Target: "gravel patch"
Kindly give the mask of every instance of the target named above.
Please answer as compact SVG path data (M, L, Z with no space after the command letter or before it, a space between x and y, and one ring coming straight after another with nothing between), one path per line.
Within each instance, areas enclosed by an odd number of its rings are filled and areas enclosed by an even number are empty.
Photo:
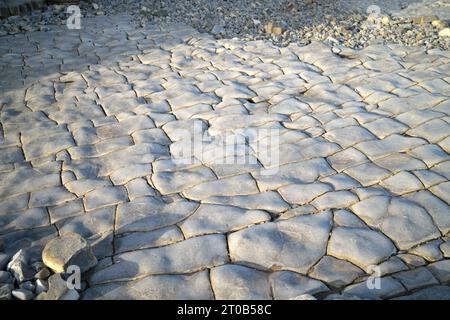
M216 38L231 38L236 37L246 40L267 39L279 46L285 46L293 42L304 45L314 40L324 41L332 45L341 45L353 48L361 48L374 43L392 43L413 46L421 46L428 49L437 48L448 50L450 45L447 20L450 16L450 0L439 1L433 0L410 0L398 1L376 0L334 0L274 0L270 1L238 0L100 0L93 2L83 1L79 3L83 17L90 17L98 15L111 15L125 12L134 15L137 27L152 23L169 22L183 22L203 32L213 33ZM67 18L66 5L51 5L40 11L35 11L26 16L8 18L0 21L0 35L26 31L45 30L52 24L63 25Z

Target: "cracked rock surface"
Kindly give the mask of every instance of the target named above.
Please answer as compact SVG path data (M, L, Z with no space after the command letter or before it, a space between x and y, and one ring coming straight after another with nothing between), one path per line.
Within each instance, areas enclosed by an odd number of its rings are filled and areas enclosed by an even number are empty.
M81 31L55 27L49 32L23 33L2 37L0 48L0 247L0 270L23 247L38 252L54 237L77 233L86 239L99 263L85 274L86 287L80 295L84 299L289 299L304 296L322 299L412 299L448 297L450 288L450 156L450 54L445 51L395 45L371 45L360 51L315 42L303 47L292 44L282 49L264 41L220 40L181 24L158 24L136 30L127 14L84 19ZM381 289L368 289L365 281L377 269L381 275ZM201 151L192 147L189 134L200 134L204 139ZM8 284L0 284L2 296L11 297ZM278 141L275 150L269 138L276 131ZM224 137L226 155L216 137ZM277 159L263 151L279 151ZM23 298L26 292L16 291L14 296ZM258 141L247 137L258 134Z

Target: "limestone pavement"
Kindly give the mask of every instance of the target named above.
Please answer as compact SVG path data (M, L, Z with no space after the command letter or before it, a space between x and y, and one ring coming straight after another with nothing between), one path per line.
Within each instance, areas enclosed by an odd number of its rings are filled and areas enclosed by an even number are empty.
M359 298L368 299L450 297L450 129L450 56L449 52L398 46L370 46L360 51L328 46L318 42L302 47L292 44L282 49L263 41L217 40L183 25L161 25L135 29L127 16L84 18L81 31L55 27L51 31L19 34L0 38L0 241L1 251L11 255L23 248L39 250L56 235L75 232L89 240L99 264L85 276L88 286L81 298L88 299L290 299L306 294L325 299ZM178 161L176 156L190 148L190 140L179 130L198 130L208 138L229 134L235 136L276 129L278 158L275 164L248 139L241 140L230 156L234 159L244 156L254 161L224 162L217 145L209 143L200 155L194 152L190 161ZM370 291L365 280L375 273L381 277L381 287Z

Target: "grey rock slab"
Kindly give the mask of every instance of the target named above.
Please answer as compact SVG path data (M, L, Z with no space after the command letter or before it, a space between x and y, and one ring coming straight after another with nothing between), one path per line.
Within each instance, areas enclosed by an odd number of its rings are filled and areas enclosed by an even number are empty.
M227 196L257 194L259 191L255 181L249 174L240 175L227 178L223 178L219 180L201 183L184 192L184 195L188 198L194 200L200 200L208 198L212 196Z
M323 210L333 208L343 208L348 207L355 203L359 200L357 196L352 193L348 191L337 191L333 192L328 192L318 197L310 203L319 210Z
M226 265L221 266L211 269L210 273L211 283L216 299L225 300L264 300L271 299L271 291L267 273L243 266L226 264Z
M384 299L396 296L401 294L405 292L406 290L399 281L390 276L386 277L379 278L379 286L376 286L376 283L371 283L375 281L369 283L365 281L346 287L343 291L343 294L351 295L352 296L356 296L362 299Z
M403 198L380 196L376 196L364 200L352 206L352 210L363 220L370 226L378 228L386 235L392 239L400 249L405 250L410 248L416 245L439 237L440 233L434 224L429 214L423 208L408 200Z
M430 191L444 201L449 205L450 205L450 182L445 182L430 188Z
M397 256L394 256L376 266L380 269L378 269L380 275L382 276L402 271L408 270L408 268L406 264Z
M105 208L97 209L84 214L82 214L62 220L56 223L60 234L63 235L67 233L76 233L82 236L82 237L89 238L95 235L101 234L112 231L114 227L114 217L115 207L107 207Z
M209 280L209 274L206 270L197 273L186 275L152 275L135 281L104 284L91 287L84 292L82 296L82 300L114 300L118 299L123 300L158 300L162 299L185 300L203 299L205 300L214 299Z
M354 214L346 210L342 209L334 211L334 212L333 218L334 222L337 226L344 227L350 227L363 228L367 226L365 223Z
M45 265L57 273L67 272L67 268L72 265L75 265L79 267L81 272L85 272L97 264L97 260L93 254L91 249L87 241L79 235L74 233L68 233L50 241L45 247L42 253L42 259Z
M418 179L412 174L405 171L402 171L384 180L380 184L381 186L389 190L391 193L400 195L423 189L423 186L419 179Z
M322 282L294 272L288 271L276 271L270 275L269 280L271 284L274 299L284 300L288 299L292 299L299 296L299 295L308 294L312 295L329 291L329 288Z
M125 186L127 189L128 195L131 201L132 201L137 198L147 196L155 196L156 194L155 190L151 187L150 186L146 180L142 178L139 178L131 180Z
M269 212L278 213L285 211L290 208L289 204L276 192L271 191L267 191L252 195L223 196L215 196L202 200L202 203L208 203L217 204L230 205L247 209L260 210L264 210Z
M332 155L327 158L332 167L337 171L341 171L354 166L361 164L368 161L367 157L361 152L354 148L347 148L343 150L336 153Z
M358 277L363 275L364 273L362 270L349 262L344 260L340 260L330 256L324 256L313 268L309 274L313 278L321 280L325 283L331 286L336 287L342 287L351 283Z
M426 267L421 267L416 269L401 272L393 275L396 279L400 281L406 288L406 289L410 291L419 288L427 286L439 284L439 283L433 275Z
M411 294L395 298L395 300L446 300L450 300L450 286L433 286L428 288L422 289Z
M161 194L168 194L182 192L202 183L215 180L217 179L215 175L212 170L203 166L198 167L187 170L183 170L171 172L157 172L152 176L152 180L155 186Z
M253 226L243 230L235 232L229 235L228 239L231 261L248 265L254 265L271 270L276 270L283 269L306 273L308 269L318 261L325 253L328 236L331 226L331 212L324 212L319 214L302 216L276 222L269 222L261 225Z
M432 262L440 260L443 258L442 252L439 250L439 246L442 242L443 241L439 239L437 240L428 242L422 245L412 248L409 252L417 255L422 257L428 261Z
M48 214L46 210L42 208L34 208L26 210L20 212L7 214L5 215L0 215L0 234L2 234L14 231L23 230L45 226L49 225L49 219Z
M334 190L328 184L322 183L313 183L309 184L294 184L283 187L277 190L289 203L301 205L308 203L319 196L329 191Z
M129 232L133 232L150 231L177 223L183 220L192 214L198 206L197 203L188 201L183 199L170 202L165 202L164 199L153 197L145 197L141 198L138 198L133 201L119 205L117 209L116 224L116 233L119 234Z
M224 235L208 235L190 239L166 246L158 248L147 249L124 253L115 256L115 264L98 271L92 274L88 281L92 285L108 282L133 278L145 275L165 274L169 273L173 274L192 273L205 269L225 264L228 260L226 241Z
M442 243L439 247L443 254L445 258L450 258L450 240L445 241L447 242Z
M448 283L450 280L450 262L449 258L444 260L438 261L427 265L427 267L436 278L442 283Z
M347 126L349 127L335 129L327 132L323 137L332 142L334 142L340 145L344 148L346 148L361 142L375 139L375 136L365 129L359 126Z
M333 229L328 246L327 253L330 255L340 259L348 260L364 270L367 271L370 266L377 264L384 260L396 252L396 249L392 242L385 236L381 233L367 228L346 228L338 227Z
M152 172L152 168L151 164L134 164L117 170L111 173L110 178L114 185L123 185L132 180L136 178L150 176Z
M89 211L107 206L109 206L124 202L128 200L126 189L123 187L105 187L91 191L87 194L84 199L84 204L86 211Z
M51 187L53 188L48 188L32 192L30 198L29 207L35 207L54 206L69 201L73 200L77 197L75 195L69 192L63 187Z
M204 234L219 233L224 233L237 230L242 229L251 225L267 222L271 219L270 215L263 211L255 210L247 210L232 206L208 204L201 204L194 214L190 216L179 225L184 235L188 238Z
M81 197L91 191L112 185L110 181L108 180L104 180L93 178L91 179L84 179L74 180L66 183L65 186L70 192L74 193L79 197Z

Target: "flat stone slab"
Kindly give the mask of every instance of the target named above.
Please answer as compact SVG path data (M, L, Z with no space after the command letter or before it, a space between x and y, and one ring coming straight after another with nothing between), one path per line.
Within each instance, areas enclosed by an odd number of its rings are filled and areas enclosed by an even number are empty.
M84 275L90 286L80 294L82 299L287 299L414 299L447 296L449 276L450 189L449 74L450 54L446 51L388 45L371 45L359 51L316 42L303 46L292 44L282 49L262 40L218 39L182 24L151 24L137 28L129 15L82 18L82 28L68 33L65 26L50 26L50 32L24 32L4 36L0 49L0 118L0 251L9 259L23 248L39 256L49 240L75 233L85 239L99 263ZM74 292L65 290L54 276L54 291L46 297L79 297ZM366 281L379 270L382 287L373 291L367 287ZM0 295L11 296L9 288L2 286ZM28 298L27 292L17 291L16 296Z

